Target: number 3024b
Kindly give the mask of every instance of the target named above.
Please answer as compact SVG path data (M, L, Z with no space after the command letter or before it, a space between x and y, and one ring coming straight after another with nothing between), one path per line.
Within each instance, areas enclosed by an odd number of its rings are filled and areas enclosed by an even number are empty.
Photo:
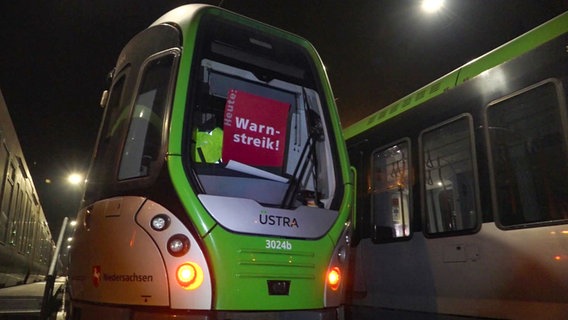
M292 243L286 240L267 240L269 239L265 240L265 248L269 249L284 250L292 250Z

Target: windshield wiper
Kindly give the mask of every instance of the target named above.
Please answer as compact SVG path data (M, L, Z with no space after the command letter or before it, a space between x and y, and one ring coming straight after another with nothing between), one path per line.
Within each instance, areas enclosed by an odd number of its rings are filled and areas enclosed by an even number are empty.
M318 162L316 148L316 142L320 142L324 140L324 135L322 121L320 117L315 111L311 109L305 88L302 88L303 92L304 106L306 120L308 128L308 137L300 156L291 178L290 183L282 204L282 208L289 208L292 204L296 196L302 196L302 202L306 203L306 197L312 193L305 190L298 190L306 173L310 164L314 187L313 200L316 206L321 207L324 205L319 201L318 170Z

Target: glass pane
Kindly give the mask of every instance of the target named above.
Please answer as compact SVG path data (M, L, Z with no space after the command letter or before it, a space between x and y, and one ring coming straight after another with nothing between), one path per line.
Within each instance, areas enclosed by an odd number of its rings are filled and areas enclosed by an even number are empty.
M409 157L409 142L402 142L381 150L372 153L372 206L374 230L374 236L375 240L385 240L409 236L410 234L410 208Z
M191 86L188 92L189 110L187 114L186 139L188 143L186 158L193 176L196 190L207 195L251 199L263 205L290 209L302 206L331 207L340 204L332 198L336 191L333 147L324 118L326 109L324 97L320 91L317 69L308 51L300 45L264 32L224 21L215 17L206 17L199 31L200 48L196 49L191 72Z
M493 169L493 178L497 204L496 205L498 220L504 226L510 226L531 223L568 219L568 162L566 147L566 138L562 124L562 115L559 107L556 88L553 83L548 83L490 106L487 110L487 117Z
M122 154L119 172L118 179L121 180L146 176L149 174L150 164L158 159L161 146L163 122L172 70L174 59L174 55L170 54L151 61L146 67L143 74L143 78L134 107L131 117L128 133Z
M476 229L478 223L476 207L477 191L475 185L475 175L473 163L474 159L472 144L472 130L470 117L462 117L425 132L421 135L422 148L424 192L426 208L424 208L426 221L426 232L432 234L470 230Z
M299 204L321 206L321 201L329 196L334 186L324 183L334 174L330 167L332 159L317 156L329 150L329 141L325 138L321 115L322 106L317 91L281 81L264 83L255 79L254 75L227 65L204 59L203 64L206 82L201 84L202 90L207 92L198 97L197 105L192 117L193 124L191 156L205 193L226 196L251 198L265 204L287 206Z
M108 104L105 110L104 121L104 125L101 132L97 148L89 174L87 188L87 193L92 193L96 190L98 191L102 183L109 180L112 175L108 174L116 172L116 156L119 152L122 138L127 128L128 122L128 108L121 108L120 103L125 86L126 75L121 74L111 89Z

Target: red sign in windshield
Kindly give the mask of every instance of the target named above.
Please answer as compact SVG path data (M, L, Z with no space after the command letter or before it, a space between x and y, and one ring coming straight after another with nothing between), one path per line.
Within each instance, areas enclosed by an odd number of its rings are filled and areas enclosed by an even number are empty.
M224 131L222 156L224 163L233 160L253 166L281 167L283 162L287 132L288 115L290 104L241 91L231 89L228 93L224 116Z

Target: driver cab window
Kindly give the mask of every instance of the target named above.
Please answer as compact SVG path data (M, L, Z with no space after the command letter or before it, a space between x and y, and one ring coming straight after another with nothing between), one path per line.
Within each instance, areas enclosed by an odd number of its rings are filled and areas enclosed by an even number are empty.
M325 184L318 180L329 179L333 171L326 169L326 165L332 163L331 159L317 157L318 154L328 154L328 141L324 137L324 130L321 117L321 103L315 90L278 80L272 80L267 83L259 80L251 72L204 58L201 64L202 76L192 117L192 144L190 155L204 192L210 194L254 199L265 204L287 206L299 200L295 195L300 194L300 202L306 205L321 206L320 200L329 196L332 185Z
M131 116L128 132L122 153L118 176L120 180L149 176L151 164L158 160L161 149L164 117L168 99L168 93L172 76L172 67L176 57L172 53L155 58L146 64L143 72L142 79Z

